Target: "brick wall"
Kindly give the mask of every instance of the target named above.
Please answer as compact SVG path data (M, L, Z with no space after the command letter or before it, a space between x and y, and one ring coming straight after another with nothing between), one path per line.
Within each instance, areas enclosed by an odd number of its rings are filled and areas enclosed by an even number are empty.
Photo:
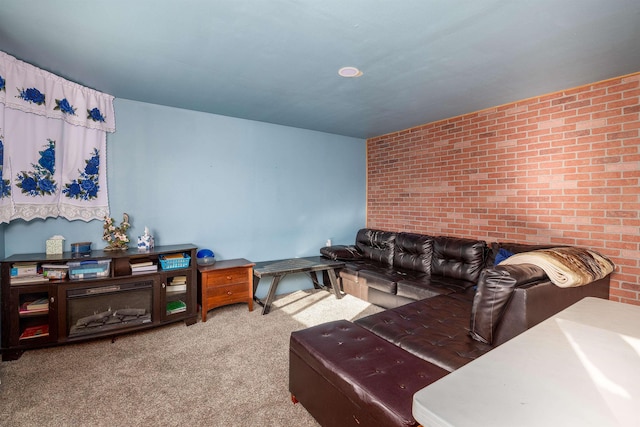
M369 139L367 143L367 226L380 229L477 238L485 240L576 245L595 249L611 258L618 267L612 277L611 299L640 305L640 75L638 73L492 108Z

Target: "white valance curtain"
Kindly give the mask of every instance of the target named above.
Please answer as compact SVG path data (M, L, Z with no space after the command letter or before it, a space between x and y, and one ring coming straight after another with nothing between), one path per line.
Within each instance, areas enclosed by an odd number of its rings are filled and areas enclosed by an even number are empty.
M19 60L0 51L0 224L19 218L29 221L36 218L61 217L71 220L82 220L103 219L109 213L106 173L106 132L115 132L115 120L112 96L81 86Z

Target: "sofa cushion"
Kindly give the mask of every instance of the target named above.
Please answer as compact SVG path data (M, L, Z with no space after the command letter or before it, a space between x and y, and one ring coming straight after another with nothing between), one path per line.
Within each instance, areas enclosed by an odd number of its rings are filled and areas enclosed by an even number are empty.
M433 243L432 274L457 279L462 279L475 284L484 265L485 261L486 243L483 241L461 238L442 236L434 237Z
M431 284L434 288L438 288L443 290L442 294L447 294L453 292L460 292L473 287L476 285L476 282L471 282L463 279L459 279L448 277L435 275L431 277ZM451 292L444 292L449 291Z
M433 248L433 237L414 233L399 233L396 237L393 265L398 268L411 270L429 274L431 273L431 267Z
M358 231L355 244L359 252L362 253L363 257L376 261L388 266L392 266L395 246L396 233L384 231L365 228Z
M345 265L340 271L350 271L352 275L361 270L369 269L370 270L374 270L378 269L382 267L387 267L376 261L371 260L366 258L362 258L358 260L349 260L351 261L346 260L344 261Z
M366 416L370 422L380 426L416 426L411 410L413 394L422 388L447 374L448 372L412 355L363 328L345 320L339 320L293 332L290 338L290 369L311 369L317 373L314 377L320 377L345 398L354 403L350 409L354 412L353 417ZM311 404L320 405L327 399L331 401L339 397L331 396L314 395L314 388L319 387L312 384L295 383L293 378L303 377L290 371L290 389L305 406ZM354 419L343 420L353 426ZM330 406L325 411L333 411Z
M440 287L431 286L431 276L426 274L421 277L410 279L404 279L397 282L397 288L396 293L398 296L405 297L415 300L419 300L433 297L438 295L451 293L453 291Z
M378 262L366 258L362 258L358 260L344 261L345 265L339 271L339 276L343 279L351 281L355 283L360 283L360 271L365 270L370 270L375 271L380 269L384 269L389 268L384 266ZM365 283L363 278L362 283Z
M396 294L399 296L411 298L413 300L419 300L433 297L439 295L450 295L454 293L463 293L474 286L474 283L464 280L424 274L422 275L417 275L400 280L398 280Z
M392 294L378 290L379 289L371 288L367 287L367 294L368 298L367 301L377 306L387 309L395 308L409 303L415 302L415 300L407 297L398 296L397 294Z
M469 335L469 320L472 302L467 298L453 298L448 295L441 295L435 297L411 303L376 314L359 319L355 323L367 329L405 350L429 362L439 366L449 371L453 371L490 350L491 346L473 339Z
M360 270L358 273L359 281L363 281L370 287L391 294L396 294L397 287L395 278L392 270L384 271Z

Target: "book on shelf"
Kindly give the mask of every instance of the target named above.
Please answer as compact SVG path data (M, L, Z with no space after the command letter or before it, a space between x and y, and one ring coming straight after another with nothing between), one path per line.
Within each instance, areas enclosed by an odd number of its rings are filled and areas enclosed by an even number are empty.
M29 283L48 282L49 278L44 276L43 274L33 274L35 275L15 276L10 278L10 284L13 285L18 284Z
M172 314L186 311L186 305L183 301L179 300L175 300L177 301L171 301L166 304L166 313L168 314Z
M49 263L47 264L43 264L41 265L42 269L63 269L68 270L69 266L66 264L61 264Z
M24 310L41 310L44 308L48 308L49 306L49 298L47 297L43 297L33 301L28 301L21 305L26 309Z
M171 293L182 292L186 292L187 288L187 275L178 275L180 276L175 276L170 279L166 288L166 292Z
M158 271L158 267L157 264L149 263L151 264L143 263L146 265L134 264L130 264L131 268L132 274L141 273L145 273Z
M129 263L132 268L135 267L145 267L154 265L152 261L133 261Z
M26 308L29 310L39 310L44 308L48 308L49 304L49 302L48 297L43 297L31 302L30 302L26 304Z
M12 264L10 272L10 277L29 276L38 275L38 263L29 262L27 263L16 263Z
M19 308L19 314L23 316L33 315L40 314L48 312L49 307L49 303L48 298L44 297L46 298L41 298L34 301L27 301L22 304Z
M182 259L184 258L184 254L180 253L178 254L168 254L164 255L164 258L168 260L171 259Z
M50 335L49 334L49 326L47 323L42 325L34 326L25 328L18 339L22 340L43 337Z
M186 292L187 288L186 283L184 284L169 284L166 288L166 292L169 293Z

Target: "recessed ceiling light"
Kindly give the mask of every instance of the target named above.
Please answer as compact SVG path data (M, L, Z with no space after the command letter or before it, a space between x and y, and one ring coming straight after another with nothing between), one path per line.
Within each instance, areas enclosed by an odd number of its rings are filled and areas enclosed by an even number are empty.
M363 75L362 71L355 67L349 66L338 69L338 74L343 77L350 78L355 77L359 77Z

